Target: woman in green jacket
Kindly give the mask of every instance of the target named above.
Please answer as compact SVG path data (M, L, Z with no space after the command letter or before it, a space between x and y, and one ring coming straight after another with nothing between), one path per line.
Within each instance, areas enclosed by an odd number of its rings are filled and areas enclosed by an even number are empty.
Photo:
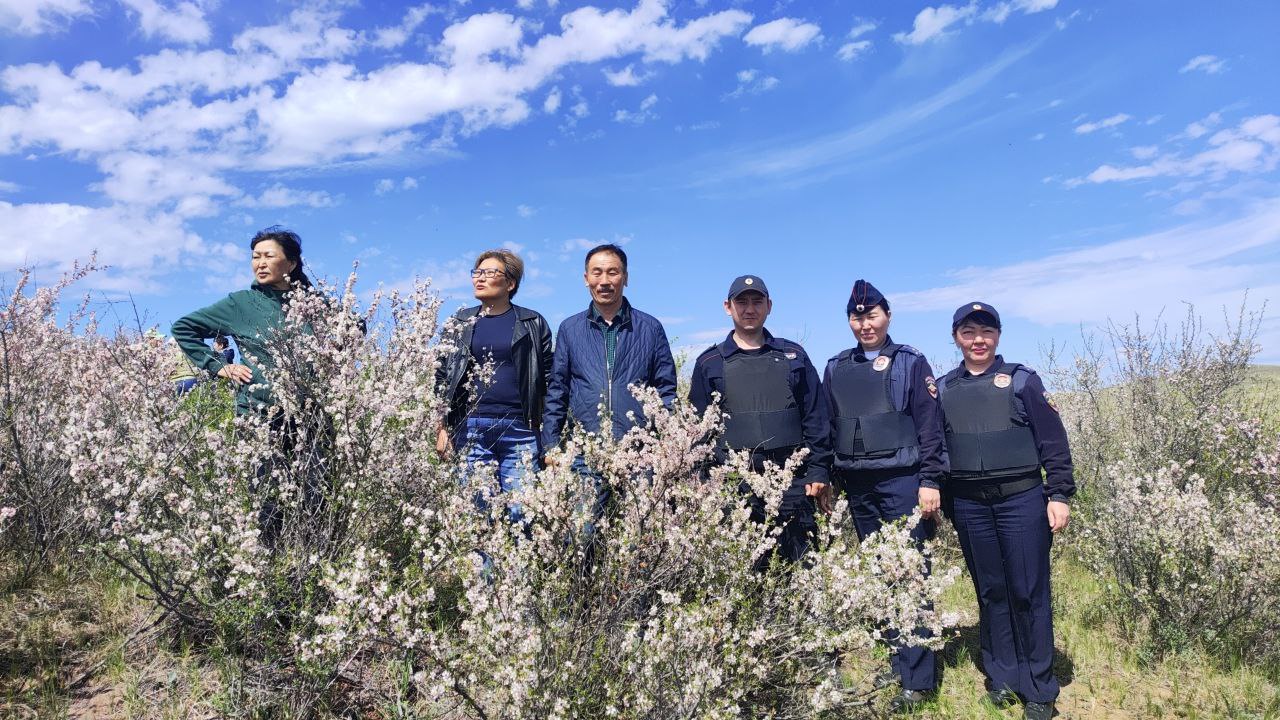
M250 242L252 254L251 266L255 281L249 289L236 291L211 305L184 316L173 324L170 332L194 367L231 380L236 386L236 414L264 413L274 404L262 370L275 367L267 345L273 334L283 325L285 294L296 285L308 289L312 284L303 270L300 238L296 233L274 226L258 232ZM204 342L220 335L232 337L240 349L243 364L228 363Z
M280 455L264 462L257 470L257 481L250 491L263 496L259 516L262 542L274 548L283 530L285 518L278 501L279 472L288 472L289 460L298 446L307 447L316 452L315 443L303 442L302 429L269 411L275 403L262 370L276 367L268 345L283 324L286 293L295 288L308 288L312 285L302 268L300 236L274 225L257 233L251 241L251 267L255 280L249 289L234 292L218 302L182 317L173 324L171 334L195 367L231 380L236 386L236 415L259 414L268 418L273 432L278 437ZM233 337L241 352L243 364L228 363L204 341L220 335ZM305 506L312 510L321 506L323 479L308 472L303 484ZM324 464L316 460L304 464L313 471Z

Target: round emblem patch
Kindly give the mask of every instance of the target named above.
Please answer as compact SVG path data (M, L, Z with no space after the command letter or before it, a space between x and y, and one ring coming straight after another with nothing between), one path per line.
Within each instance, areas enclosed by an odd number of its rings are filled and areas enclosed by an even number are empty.
M997 373L994 377L993 384L999 388L1007 388L1011 383L1012 379L1010 375L1003 373Z
M876 371L883 371L890 366L890 358L887 356L878 356L873 363L873 369Z
M749 277L744 279L744 284L749 285L755 284L754 283L754 279Z
M976 311L981 311L984 307L980 304L974 304L971 308Z

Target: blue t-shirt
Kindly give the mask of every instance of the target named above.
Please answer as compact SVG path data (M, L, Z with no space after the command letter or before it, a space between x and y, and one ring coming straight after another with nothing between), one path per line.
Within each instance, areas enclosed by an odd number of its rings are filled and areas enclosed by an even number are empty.
M509 310L497 316L479 316L476 320L470 347L473 366L478 367L491 359L496 369L491 381L480 388L480 396L471 415L477 417L522 417L523 410L517 372L512 361L512 342L516 319L514 309Z

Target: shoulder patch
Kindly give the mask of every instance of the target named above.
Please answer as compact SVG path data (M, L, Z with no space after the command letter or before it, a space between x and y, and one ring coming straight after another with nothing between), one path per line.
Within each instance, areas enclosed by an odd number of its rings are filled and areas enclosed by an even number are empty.
M924 381L927 390L931 396L936 399L938 396L938 388L934 376L926 376Z
M1050 395L1049 391L1044 391L1043 396L1046 402L1050 408L1056 412L1060 412L1058 407Z
M798 358L798 353L793 351L785 351L784 356L789 360L794 360Z

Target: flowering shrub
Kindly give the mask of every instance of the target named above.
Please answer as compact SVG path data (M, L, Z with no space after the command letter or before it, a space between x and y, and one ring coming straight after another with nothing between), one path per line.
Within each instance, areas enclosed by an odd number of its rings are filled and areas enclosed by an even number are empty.
M1146 628L1154 650L1163 651L1199 645L1226 659L1248 650L1250 658L1266 664L1280 660L1280 563L1269 548L1280 525L1276 486L1280 478L1280 436L1257 415L1245 386L1249 364L1255 353L1259 316L1242 314L1221 337L1208 336L1194 313L1172 334L1161 324L1148 332L1137 326L1111 326L1106 347L1088 338L1073 364L1054 373L1063 392L1056 397L1069 432L1081 490L1073 551L1112 582L1108 600L1122 619Z
M81 537L82 521L76 515L75 489L70 480L68 457L58 439L67 417L84 395L94 392L85 374L93 360L79 351L83 345L74 328L86 321L89 334L96 327L81 303L62 324L58 324L59 298L68 286L93 269L91 264L76 268L57 283L28 292L33 281L30 272L22 272L0 308L0 548L4 553L0 569L0 588L10 589L20 586L47 563L52 553L74 547Z
M461 460L443 461L434 450L435 432L447 409L432 384L440 362L453 349L438 324L439 302L422 283L405 296L377 294L362 312L351 286L295 293L271 350L279 369L267 372L279 409L262 417L231 417L226 392L215 385L176 400L165 376L166 349L134 334L69 336L83 362L63 414L45 431L56 440L77 497L65 501L92 535L95 549L142 583L176 630L241 662L244 707L289 715L383 702L414 706L421 715L460 717L630 717L858 714L869 691L841 675L840 653L866 651L886 629L936 647L947 619L926 608L955 577L956 569L921 578L927 558L911 541L908 522L891 526L858 546L843 502L821 523L816 550L798 567L774 561L761 573L751 567L772 554L778 530L752 521L737 486L745 480L775 514L796 462L755 474L743 456L703 473L721 420L714 411L701 418L683 403L667 410L652 391L636 391L650 421L618 440L578 434L517 493L499 494L491 466L465 473ZM577 453L599 472L614 499L597 513L598 487L569 469ZM510 504L520 503L525 522L507 522Z
M1263 665L1280 661L1280 558L1274 551L1274 539L1280 531L1280 511L1229 490L1212 497L1203 477L1176 463L1150 471L1123 464L1111 467L1104 485L1106 513L1098 513L1093 524L1084 529L1083 555L1093 566L1110 574L1117 586L1114 598L1125 607L1127 617L1145 619L1158 649L1173 649L1198 644L1225 658L1247 653L1253 661ZM1271 485L1280 479L1272 473Z

